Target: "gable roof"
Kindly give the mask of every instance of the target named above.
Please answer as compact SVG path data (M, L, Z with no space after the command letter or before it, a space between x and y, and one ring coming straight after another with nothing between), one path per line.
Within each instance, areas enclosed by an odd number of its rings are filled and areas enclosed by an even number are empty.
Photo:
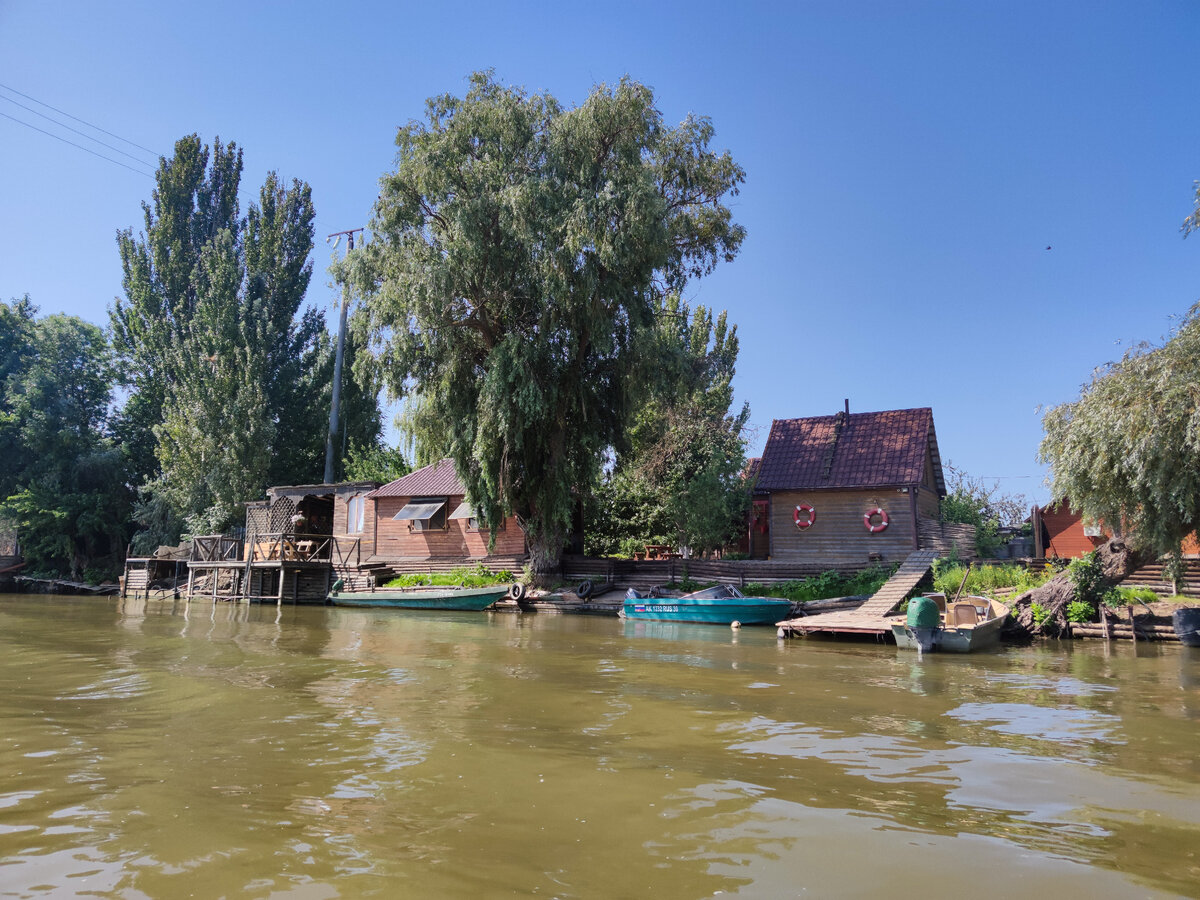
M756 487L761 490L792 490L868 488L916 484L922 482L927 450L932 453L935 487L940 496L946 494L931 408L909 409L779 420L774 421L764 450Z
M368 494L368 498L391 497L442 496L465 495L465 487L458 477L453 460L446 458L408 474L381 487Z

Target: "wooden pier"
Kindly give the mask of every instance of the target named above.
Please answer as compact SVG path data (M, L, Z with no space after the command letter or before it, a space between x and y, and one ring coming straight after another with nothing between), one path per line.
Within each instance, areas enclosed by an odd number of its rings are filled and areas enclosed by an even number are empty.
M926 550L911 553L887 582L869 599L856 609L848 611L837 611L792 619L777 623L780 637L821 633L872 635L883 638L891 634L892 618L896 609L929 571L937 555L936 551Z
M352 537L281 532L268 534L256 534L244 541L218 535L195 537L188 565L187 600L207 596L213 601L324 603L334 578L359 571L359 540Z

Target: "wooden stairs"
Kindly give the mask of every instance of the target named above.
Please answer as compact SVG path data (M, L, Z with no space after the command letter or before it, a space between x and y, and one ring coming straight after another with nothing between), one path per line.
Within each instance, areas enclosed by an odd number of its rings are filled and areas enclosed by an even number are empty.
M887 582L869 599L856 609L849 611L838 611L793 619L778 623L780 636L821 632L833 633L887 635L891 633L891 623L888 618L928 573L937 555L936 551L925 550L911 553Z

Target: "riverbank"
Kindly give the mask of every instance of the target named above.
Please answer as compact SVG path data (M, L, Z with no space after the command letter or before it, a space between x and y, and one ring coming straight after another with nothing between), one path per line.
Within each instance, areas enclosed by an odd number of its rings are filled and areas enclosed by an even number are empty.
M120 594L120 588L118 584L110 582L95 585L63 579L46 579L27 576L14 576L13 581L12 593L71 595L90 595L103 596ZM0 592L5 589L0 585Z

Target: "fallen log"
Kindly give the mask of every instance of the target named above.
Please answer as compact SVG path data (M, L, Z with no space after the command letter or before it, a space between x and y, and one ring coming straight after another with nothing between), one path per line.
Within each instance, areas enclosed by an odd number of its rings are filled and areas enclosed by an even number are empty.
M1013 603L1012 629L1023 631L1028 635L1042 635L1054 637L1067 636L1069 623L1066 618L1066 605L1076 599L1075 586L1068 572L1064 571L1039 587L1021 594ZM1107 588L1117 585L1135 571L1154 559L1154 554L1141 549L1130 547L1120 538L1114 538L1096 549L1102 568L1102 587ZM1032 606L1036 603L1047 614L1040 624L1034 621Z

